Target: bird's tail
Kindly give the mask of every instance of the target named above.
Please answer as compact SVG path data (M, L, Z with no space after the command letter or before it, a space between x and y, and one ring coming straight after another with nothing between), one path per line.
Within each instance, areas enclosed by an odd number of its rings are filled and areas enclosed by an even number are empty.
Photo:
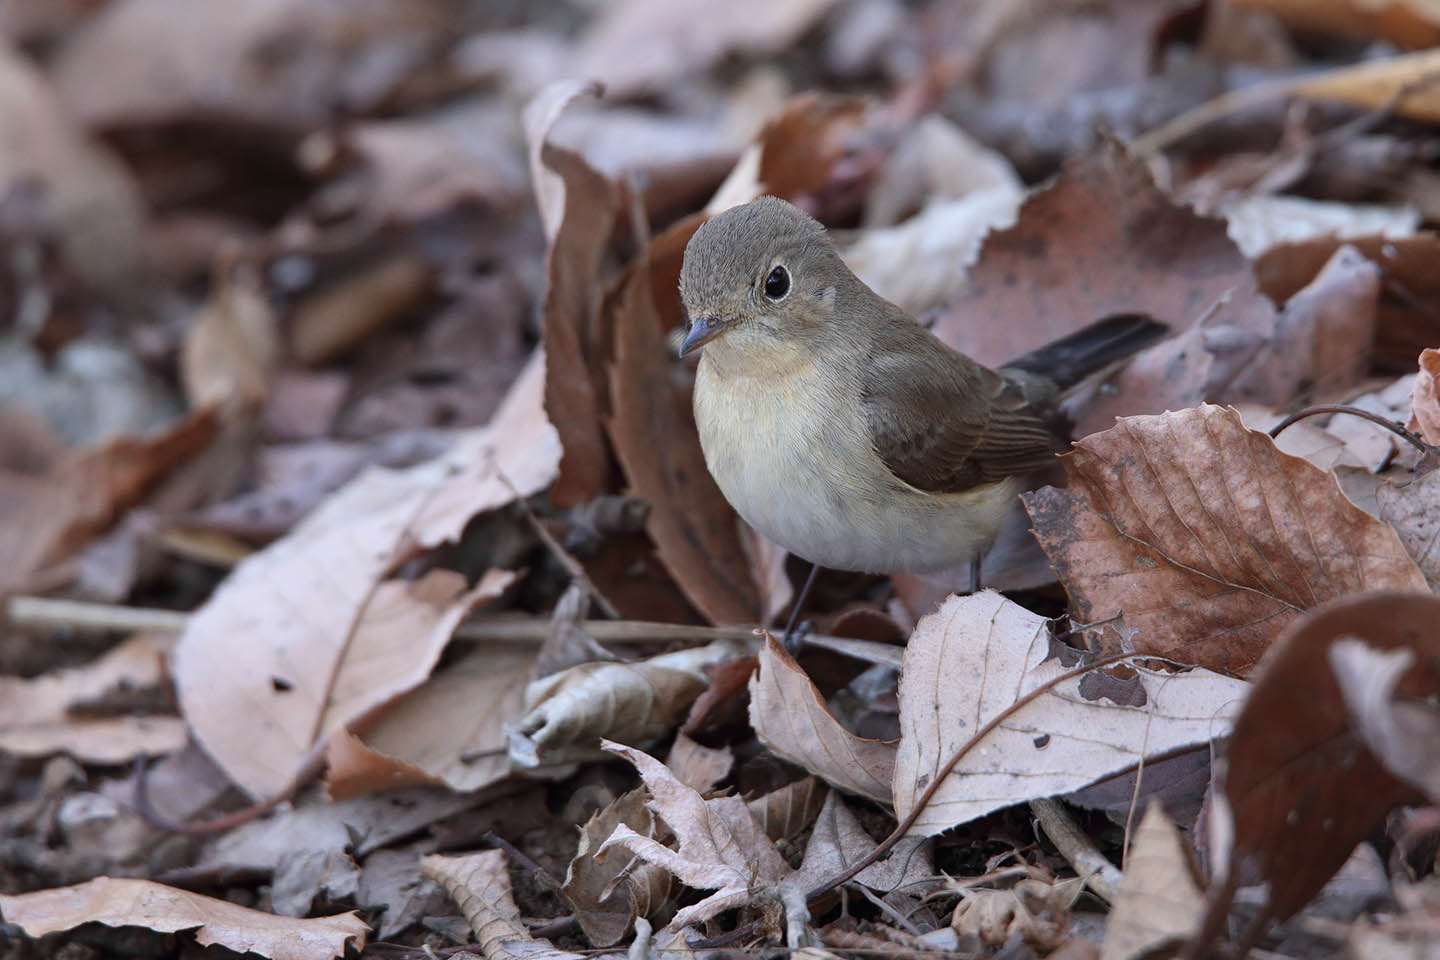
M1169 327L1143 314L1112 314L1005 364L1004 370L1018 370L1050 380L1062 391L1086 378L1164 338L1170 331Z

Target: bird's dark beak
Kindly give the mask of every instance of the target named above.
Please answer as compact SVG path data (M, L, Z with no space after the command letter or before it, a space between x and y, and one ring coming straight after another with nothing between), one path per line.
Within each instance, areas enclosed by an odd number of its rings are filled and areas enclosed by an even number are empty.
M701 316L693 319L679 348L679 356L683 357L718 336L731 326L733 322L716 316Z

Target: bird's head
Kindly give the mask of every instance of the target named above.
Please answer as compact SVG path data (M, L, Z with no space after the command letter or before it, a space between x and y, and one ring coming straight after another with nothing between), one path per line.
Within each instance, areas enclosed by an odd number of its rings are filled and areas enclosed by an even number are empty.
M753 355L804 345L822 335L834 323L837 288L851 275L840 259L822 225L786 201L769 195L721 213L700 226L686 247L680 278L680 293L690 322L680 350L681 357L723 337L726 346Z

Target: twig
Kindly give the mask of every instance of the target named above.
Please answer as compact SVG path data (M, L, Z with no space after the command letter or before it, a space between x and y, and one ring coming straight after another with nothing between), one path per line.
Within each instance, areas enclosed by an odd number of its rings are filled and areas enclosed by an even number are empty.
M807 899L814 900L855 877L862 870L881 859L905 836L962 758L996 729L1003 722L1044 694L1061 684L1097 669L1137 656L1135 652L1123 652L1104 657L1056 676L1015 701L988 721L943 764L917 799L913 808L897 825L895 829L873 850L840 873L818 885L807 894Z
M1137 156L1146 156L1158 153L1201 128L1238 111L1287 96L1312 78L1302 77L1255 84L1251 86L1229 91L1186 111L1135 139L1130 147Z
M155 632L179 633L183 630L188 618L184 612L154 608L145 608L28 596L14 596L8 603L7 616L12 625L70 628L78 631Z
M1402 424L1365 409L1348 405L1319 405L1305 408L1291 414L1269 430L1269 435L1273 439L1292 424L1308 417L1325 414L1349 414L1368 420L1385 428L1408 442L1423 452L1429 452L1431 448L1422 438L1406 430Z
M1106 902L1113 905L1118 896L1121 871L1098 850L1090 839L1078 826L1060 801L1053 798L1031 800L1029 807L1043 830L1074 869L1078 875L1086 878L1086 884Z

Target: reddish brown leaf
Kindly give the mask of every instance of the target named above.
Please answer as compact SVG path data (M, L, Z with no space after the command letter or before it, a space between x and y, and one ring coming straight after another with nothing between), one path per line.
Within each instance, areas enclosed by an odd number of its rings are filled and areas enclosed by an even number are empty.
M707 470L693 422L690 375L666 342L666 332L680 326L684 313L678 297L678 275L685 244L700 222L695 217L676 225L652 243L648 259L632 265L607 303L607 322L615 331L615 361L610 373L614 412L606 426L633 493L651 504L647 529L662 561L690 602L713 623L754 623L761 616L759 591L740 540L739 521Z
M1263 332L1272 324L1273 309L1259 292L1246 260L1227 236L1224 221L1201 216L1171 200L1155 186L1144 164L1128 155L1120 144L1109 140L1094 153L1069 165L1056 184L1026 200L1015 226L989 236L972 274L970 291L942 314L933 330L947 343L987 364L998 365L1113 313L1143 313L1182 331L1208 315L1207 323Z
M1284 920L1308 901L1392 808L1417 798L1417 792L1388 773L1361 741L1348 713L1327 653L1338 639L1354 638L1379 651L1410 650L1417 661L1399 680L1398 695L1423 699L1440 689L1440 637L1433 628L1440 619L1440 597L1375 592L1332 602L1292 622L1276 642L1235 725L1230 743L1225 791L1234 812L1236 854L1252 854L1270 885L1270 907L1276 920Z
M1113 429L1085 438L1063 459L1070 489L1049 488L1024 496L1038 538L1070 596L1073 616L1089 623L1120 615L1135 629L1134 648L1240 675L1248 674L1281 627L1315 605L1346 594L1379 589L1426 591L1425 579L1392 530L1344 498L1333 475L1279 451L1267 435L1245 429L1236 411L1209 405L1162 415L1122 419Z
M1429 443L1440 446L1440 349L1426 348L1419 356L1419 372L1412 391L1412 429L1418 429Z

